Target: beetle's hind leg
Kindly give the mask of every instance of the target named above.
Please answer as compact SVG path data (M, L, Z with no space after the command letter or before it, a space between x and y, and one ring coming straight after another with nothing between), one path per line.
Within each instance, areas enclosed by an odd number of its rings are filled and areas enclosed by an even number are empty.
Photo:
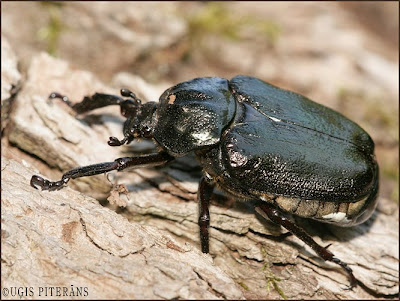
M301 228L294 223L288 219L278 210L272 206L268 204L262 203L257 206L267 215L269 219L285 228L293 234L303 241L313 249L320 257L326 261L331 261L341 266L346 272L349 276L350 282L350 288L357 286L357 280L353 274L352 270L346 263L342 261L338 258L331 252L326 249L330 246L324 247L321 246L312 239L312 237Z
M175 158L164 152L151 154L135 157L127 157L119 158L112 162L105 162L76 168L66 172L59 181L50 181L36 175L32 176L30 183L32 187L37 188L37 186L43 190L47 190L51 191L60 189L72 179L104 173L115 170L120 171L129 167L134 167L155 166L164 164Z

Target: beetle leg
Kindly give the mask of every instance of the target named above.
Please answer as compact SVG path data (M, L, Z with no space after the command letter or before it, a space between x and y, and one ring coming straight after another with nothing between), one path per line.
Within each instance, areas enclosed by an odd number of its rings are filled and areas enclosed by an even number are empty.
M74 104L70 101L68 97L56 92L54 92L49 95L49 99L60 99L73 109L76 113L80 114L99 108L111 105L120 105L125 100L119 96L106 94L96 93L90 97L86 96L84 98L81 102Z
M209 253L209 234L208 230L210 222L209 203L214 186L214 184L210 182L210 180L203 176L200 182L197 196L199 205L199 218L198 222L200 229L200 234L201 248L203 253Z
M107 106L114 105L120 105L121 109L121 114L125 117L134 116L137 110L141 105L141 101L134 93L127 89L121 89L120 94L125 97L130 97L130 99L125 100L119 96L110 94L96 93L89 97L85 96L81 102L74 104L70 101L68 97L61 94L57 92L53 92L49 95L49 99L60 99L73 109L76 113L80 114L84 113L100 108Z
M268 204L263 204L257 206L264 212L265 212L269 219L276 223L281 225L296 236L303 241L313 249L320 257L326 261L331 261L341 266L346 272L349 276L350 280L350 288L357 286L357 281L353 273L351 268L344 262L343 262L327 249L330 246L322 247L312 239L312 237L301 228L291 221L285 217L283 215L280 211Z
M32 187L37 188L38 185L42 190L47 190L51 191L60 189L63 185L68 183L70 179L72 179L104 173L115 170L120 171L129 167L134 167L155 166L164 164L175 158L164 152L154 154L150 154L136 157L127 157L119 158L112 162L107 162L90 165L76 168L66 172L59 181L50 181L36 175L32 176L30 183Z

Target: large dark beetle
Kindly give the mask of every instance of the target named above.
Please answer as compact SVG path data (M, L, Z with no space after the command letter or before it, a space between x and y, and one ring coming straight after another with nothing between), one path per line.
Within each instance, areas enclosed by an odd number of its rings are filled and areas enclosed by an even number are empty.
M64 99L78 114L109 105L120 105L122 115L127 118L123 128L124 139L120 140L111 136L108 145L117 146L132 142L136 138L152 139L159 148L159 153L134 157L119 158L114 161L76 168L65 173L59 181L52 182L37 176L32 176L31 185L40 187L44 190L57 190L71 179L134 167L162 165L193 150L203 169L203 177L200 182L198 191L200 236L203 253L209 252L208 228L210 223L209 202L214 185L239 199L256 201L259 212L287 229L314 249L318 255L343 267L350 277L351 287L357 284L350 267L332 254L327 248L319 245L302 229L283 214L288 213L346 227L361 223L370 217L376 206L378 186L378 167L374 155L374 144L369 135L356 124L337 112L314 102L298 94L277 88L258 79L246 76L236 76L231 80L215 77L204 77L181 83L167 90L161 95L159 103L151 102L143 104L130 90L122 89L121 94L126 100L118 96L97 93L74 105L64 96L54 92L50 97Z

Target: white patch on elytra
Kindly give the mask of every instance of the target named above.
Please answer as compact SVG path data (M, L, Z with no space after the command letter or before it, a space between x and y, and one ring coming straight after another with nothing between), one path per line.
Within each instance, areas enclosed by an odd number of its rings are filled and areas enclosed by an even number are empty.
M322 216L322 219L324 219L328 220L332 222L340 223L344 222L345 223L351 222L349 221L351 220L347 219L346 213L342 212L338 212L336 213L332 213Z
M281 120L277 118L269 116L270 119L276 122L281 122Z

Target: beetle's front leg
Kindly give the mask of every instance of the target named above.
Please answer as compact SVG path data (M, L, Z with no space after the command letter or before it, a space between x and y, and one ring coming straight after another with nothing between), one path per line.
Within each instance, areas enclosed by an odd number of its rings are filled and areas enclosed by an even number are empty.
M200 182L197 196L199 205L199 218L198 222L200 229L200 234L201 248L203 253L209 253L209 234L208 230L210 222L209 205L210 198L214 188L214 184L210 180L203 176Z
M68 180L82 177L95 175L115 170L120 171L129 167L134 167L155 166L164 164L175 158L164 152L154 154L150 154L136 157L127 157L119 158L112 162L107 162L80 167L71 170L66 172L59 181L50 181L36 175L32 176L30 183L32 187L37 188L38 185L43 190L57 190L70 181Z
M313 249L320 257L326 261L331 261L341 266L346 272L349 276L350 280L350 288L357 286L357 280L353 274L352 270L346 263L341 261L339 258L335 257L333 253L328 250L327 249L329 245L327 247L323 247L314 241L312 237L301 228L291 221L285 217L283 215L281 212L269 204L263 203L258 206L263 212L265 212L269 219L285 228L293 234L303 241Z
M70 107L77 113L80 114L84 113L100 108L111 105L120 105L125 100L119 96L113 95L99 93L96 93L90 97L86 96L84 98L81 102L74 104L70 101L68 97L56 92L52 92L49 96L50 99L60 99Z
M100 108L112 105L120 105L121 109L121 114L126 117L131 116L135 114L137 109L141 104L141 100L131 91L127 89L120 89L121 96L130 98L126 100L119 96L115 95L100 93L96 93L91 96L85 96L81 102L74 104L70 101L68 97L57 92L53 92L49 95L49 99L60 99L70 107L77 113L80 114L84 113Z

